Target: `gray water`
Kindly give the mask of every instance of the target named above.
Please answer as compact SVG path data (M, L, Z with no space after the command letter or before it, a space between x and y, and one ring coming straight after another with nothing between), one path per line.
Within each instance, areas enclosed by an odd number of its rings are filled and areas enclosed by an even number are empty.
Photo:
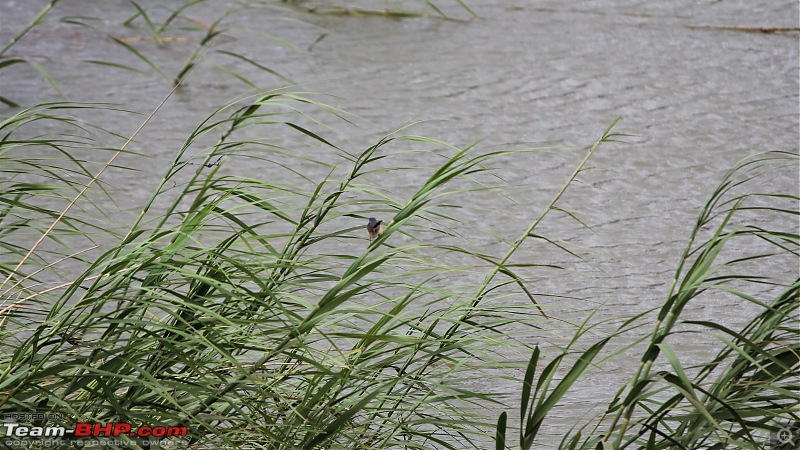
M563 215L547 220L540 232L575 243L584 259L579 261L541 243L527 245L514 259L566 265L571 272L532 271L525 273L539 294L556 294L576 298L560 301L564 320L579 320L588 311L597 311L596 320L620 318L658 306L664 299L699 208L727 170L745 156L769 150L798 151L800 108L798 104L798 34L735 31L701 26L798 27L798 7L795 1L586 1L570 3L485 1L471 6L480 18L472 19L454 3L441 6L464 22L421 18L358 17L309 14L300 9L254 1L218 2L189 9L187 15L210 24L231 7L237 10L226 23L230 30L216 46L249 56L299 84L293 89L331 94L325 101L357 116L354 125L334 124L351 150L364 149L389 132L410 122L421 120L411 131L462 147L478 141L480 146L555 147L552 151L496 161L492 166L509 184L502 190L517 203L481 202L481 193L459 213L464 219L512 242L549 201L592 144L618 115L623 118L614 131L633 135L603 146L563 199L563 207L577 212L589 231ZM14 48L14 52L31 55L53 76L65 98L73 101L121 103L138 112L149 113L170 89L169 82L152 76L152 71L104 36L142 36L141 31L118 26L134 12L128 1L64 2ZM217 107L249 91L249 87L211 66L216 62L235 69L266 90L283 86L286 81L212 51L138 138L134 148L148 157L128 160L142 172L112 171L109 176L122 210L135 216L151 193L166 166L189 131ZM590 376L568 399L545 430L554 440L577 419L601 413L613 392L608 387L628 378L640 355L633 352ZM20 65L2 72L1 93L24 106L58 98L32 67ZM713 296L687 312L693 320L712 320L737 329L748 321L757 309L727 296ZM144 42L135 46L169 75L180 69L196 44L175 42L159 47ZM3 42L15 34L46 2L3 1L0 34ZM693 337L677 344L685 364L708 360L719 348L715 339ZM92 117L126 136L134 131L143 117L113 115ZM798 193L798 173L794 167L765 182L771 188ZM386 177L381 185L400 197L415 192L416 180ZM88 70L85 60L117 61L151 72L145 75L98 66ZM757 268L782 280L796 277L798 268L796 262ZM65 16L104 17L91 23L97 31L56 21ZM490 386L495 391L519 392L516 384L504 381ZM486 241L487 252L500 253L507 247L499 241ZM423 154L410 154L407 165L423 165ZM247 171L233 161L226 170ZM285 46L267 38L266 34L292 44Z

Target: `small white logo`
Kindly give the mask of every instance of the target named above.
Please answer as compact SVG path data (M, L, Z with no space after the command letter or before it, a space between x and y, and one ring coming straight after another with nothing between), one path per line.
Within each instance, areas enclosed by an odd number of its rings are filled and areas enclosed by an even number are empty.
M790 444L794 442L794 437L791 429L788 425L784 426L777 431L776 438L779 444Z

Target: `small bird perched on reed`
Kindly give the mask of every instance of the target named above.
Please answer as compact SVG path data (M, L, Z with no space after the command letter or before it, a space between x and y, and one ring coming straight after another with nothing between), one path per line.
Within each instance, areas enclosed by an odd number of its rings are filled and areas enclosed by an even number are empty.
M371 217L367 226L367 231L370 241L371 241L382 235L383 232L382 221L375 218Z

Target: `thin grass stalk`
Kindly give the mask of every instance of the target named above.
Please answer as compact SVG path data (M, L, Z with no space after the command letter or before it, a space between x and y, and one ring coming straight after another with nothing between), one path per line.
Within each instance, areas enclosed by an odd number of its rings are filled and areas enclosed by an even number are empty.
M170 15L158 28L155 32L159 35L171 24L173 20L179 16L187 9L197 4L204 2L206 0L192 0L182 5L178 8L173 11Z
M55 7L55 5L61 0L51 0L51 2L43 8L31 22L21 31L8 42L0 51L0 57L1 57L26 34L43 19L46 14Z
M227 13L215 21L207 31L206 35L201 40L197 47L193 52L184 66L177 74L173 81L173 85L177 86L184 77L194 68L198 61L201 61L208 52L212 48L216 45L216 41L212 41L215 37L224 31L217 28L220 22L226 18ZM203 50L204 47L210 43L207 49Z
M451 326L444 335L451 338L458 329L463 321L468 319L470 314L470 310L477 307L485 295L489 286L495 277L505 266L507 262L511 257L521 246L528 237L532 235L533 231L549 212L554 209L555 205L576 177L583 169L583 167L601 143L608 141L617 134L611 134L610 132L620 119L618 116L605 131L600 139L596 141L550 202L542 211L526 230L512 245L501 260L490 270L474 296L469 309L464 314L461 319ZM540 305L533 300L535 304L544 317L549 318L542 309Z
M146 23L150 31L153 38L159 45L163 43L160 34L151 20L146 10L133 0L128 1L138 10L138 15L142 17ZM131 19L125 22L130 24Z

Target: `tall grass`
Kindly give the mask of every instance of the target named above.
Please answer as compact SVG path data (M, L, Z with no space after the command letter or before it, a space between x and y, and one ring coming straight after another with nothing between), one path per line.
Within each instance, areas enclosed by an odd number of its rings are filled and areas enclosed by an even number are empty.
M730 171L702 208L676 272L675 280L657 316L657 320L639 367L628 384L609 408L611 420L602 442L621 448L646 442L649 448L683 448L716 447L761 448L765 431L776 431L782 422L799 423L800 323L798 319L800 279L780 280L756 274L753 263L765 264L772 259L796 265L800 240L796 228L770 227L770 223L787 224L796 223L798 198L790 193L744 190L753 180L770 176L775 167L797 167L797 155L775 151L745 159ZM680 320L689 302L701 302L705 296L727 294L760 307L762 311L741 330L734 330L714 321ZM696 332L714 334L722 347L713 359L693 370L691 377L670 340L686 331L677 329L681 321ZM670 369L653 372L654 363L663 358ZM760 249L756 252L725 251L728 247ZM654 402L655 393L669 394L668 398ZM637 409L646 412L644 419L633 416ZM764 297L765 286L773 286L765 292L778 292L771 297ZM736 222L740 214L750 220ZM759 244L767 245L762 251Z
M795 227L785 225L797 222L799 197L786 192L759 192L756 181L770 176L777 170L797 167L798 155L785 152L770 152L752 156L738 163L724 178L702 208L677 268L674 280L662 306L655 313L655 327L644 345L639 365L600 418L563 438L560 448L646 448L650 449L743 448L796 448L800 441L800 320L800 278L784 280L760 274L757 264L788 264L797 267L800 238ZM523 384L519 436L520 448L532 448L543 421L569 389L591 366L602 348L612 339L630 339L629 329L638 323L653 323L653 313L627 320L618 331L594 343L582 353L569 348L540 368L541 350L534 349ZM733 329L715 321L687 318L687 306L719 295L736 297L740 302L755 304L760 310L742 329ZM688 334L712 334L719 342L719 352L708 361L687 367L678 349ZM504 412L497 422L497 449L506 448L508 420ZM555 383L554 371L576 352L580 355L561 380Z
M323 136L306 117L339 112L303 94L271 93L226 106L202 122L189 136L138 215L126 230L98 240L97 258L80 261L70 243L75 235L91 238L100 228L73 212L48 209L41 193L73 186L75 211L92 204L92 192L77 188L69 177L57 176L47 191L38 184L17 182L16 178L38 178L84 167L69 144L55 139L15 140L15 135L26 136L35 118L78 123L57 117L60 110L78 105L42 105L13 116L1 125L4 165L17 174L4 183L4 212L0 217L9 242L18 234L43 235L39 242L62 242L63 248L37 260L40 247L4 246L0 375L0 411L64 411L74 421L180 424L190 428L189 445L237 448L452 448L475 447L491 425L483 407L497 401L474 387L483 374L503 363L494 354L504 340L500 328L513 320L534 325L547 317L541 306L525 319L505 317L482 301L509 281L492 279L499 273L528 291L507 260L531 230L518 240L504 259L471 253L459 245L428 243L414 237L422 231L459 226L459 221L439 207L474 189L492 189L471 179L486 171L485 162L513 154L509 151L477 153L421 136L392 134L358 154L343 150ZM410 151L424 151L435 158L426 179L408 199L377 191L372 181L393 168L384 164ZM321 175L317 180L303 174L295 185L226 173L225 166L238 159L279 167L292 176L302 172L290 166L292 160ZM302 157L270 140L248 136L281 134L282 129L328 153L328 157ZM471 296L446 280L454 273L480 270L493 267ZM54 285L35 277L68 263L82 267L78 276ZM386 231L370 243L362 233L367 217L382 214ZM43 149L55 149L70 158L50 167L30 156ZM449 254L465 263L460 267L444 266L441 259ZM550 210L574 177L574 173L536 223ZM201 143L214 135L218 141L203 153ZM97 176L84 169L83 178Z

